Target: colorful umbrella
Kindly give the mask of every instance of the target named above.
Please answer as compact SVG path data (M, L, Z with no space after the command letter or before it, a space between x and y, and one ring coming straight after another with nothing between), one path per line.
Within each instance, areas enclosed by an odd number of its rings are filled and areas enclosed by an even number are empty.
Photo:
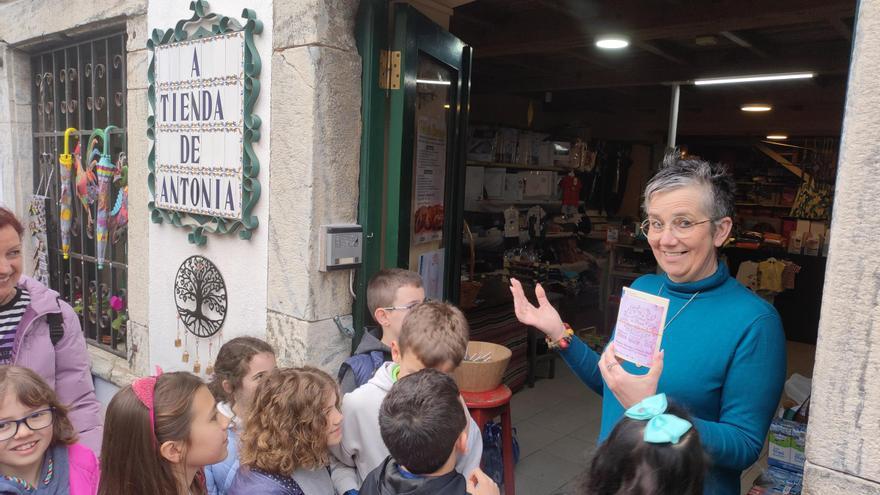
M110 198L111 183L116 167L111 161L109 144L112 130L117 127L111 125L103 129L95 129L90 137L90 148L98 141L94 137L99 137L103 142L103 150L97 164L98 190L97 224L96 231L96 257L98 268L103 268L108 237L108 217L111 209ZM92 148L88 149L88 155L92 156Z
M64 135L64 153L59 156L61 188L60 197L60 220L63 259L69 259L70 243L70 233L72 218L72 211L71 180L73 159L69 151L69 140L71 132L76 132L76 128L67 128Z

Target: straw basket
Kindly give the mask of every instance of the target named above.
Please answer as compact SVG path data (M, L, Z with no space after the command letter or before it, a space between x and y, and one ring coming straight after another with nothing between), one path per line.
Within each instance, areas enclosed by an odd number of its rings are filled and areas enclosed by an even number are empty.
M489 342L471 341L468 345L467 356L478 356L492 353L486 362L463 361L454 373L455 380L460 390L468 392L482 392L492 390L499 386L511 358L512 353L507 347Z
M477 297L483 284L474 280L475 264L475 255L474 238L471 230L466 220L464 223L464 229L469 241L469 280L464 280L460 282L460 301L459 306L463 309L470 309L474 307Z

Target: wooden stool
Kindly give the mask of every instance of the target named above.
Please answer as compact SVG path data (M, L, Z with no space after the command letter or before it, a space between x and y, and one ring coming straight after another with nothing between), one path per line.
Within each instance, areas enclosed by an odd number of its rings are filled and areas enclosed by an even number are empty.
M514 473L515 463L513 449L513 441L512 422L510 408L511 390L503 384L496 389L484 392L461 392L470 413L482 432L487 422L501 415L502 435L502 454L504 473L503 477L504 495L515 495L515 477Z

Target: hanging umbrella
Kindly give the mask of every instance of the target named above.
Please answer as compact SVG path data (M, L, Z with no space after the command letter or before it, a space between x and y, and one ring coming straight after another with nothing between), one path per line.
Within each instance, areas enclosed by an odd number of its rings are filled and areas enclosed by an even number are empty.
M111 161L109 144L112 130L117 127L111 125L103 129L95 129L90 137L90 147L97 142L94 138L99 137L103 142L103 150L98 161L96 169L98 181L98 197L96 239L96 257L98 268L102 270L105 259L105 255L108 238L108 218L111 210L110 197L111 183L116 167ZM92 150L87 153L91 156Z
M60 212L59 216L61 229L62 251L64 260L69 259L70 243L70 233L72 218L71 176L73 159L69 151L69 140L71 132L76 132L76 128L67 128L64 135L64 153L59 156L61 188L60 197Z

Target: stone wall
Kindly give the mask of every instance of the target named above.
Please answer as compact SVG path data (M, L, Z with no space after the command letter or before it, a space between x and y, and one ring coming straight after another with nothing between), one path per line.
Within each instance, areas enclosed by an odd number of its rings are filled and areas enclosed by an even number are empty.
M849 79L833 216L831 242L826 274L813 383L810 417L806 446L805 495L851 494L880 494L880 383L877 379L880 368L880 249L877 239L880 228L880 218L877 214L877 199L880 193L880 86L880 2L860 2Z
M355 223L357 218L359 157L361 127L360 60L354 41L354 27L357 2L333 0L327 1L277 2L274 6L276 23L272 69L272 138L270 186L273 192L269 202L269 260L267 337L278 350L280 363L292 365L313 364L334 373L350 348L350 340L341 335L332 320L335 315L350 314L352 301L349 291L349 271L325 273L319 271L320 225L336 223Z

